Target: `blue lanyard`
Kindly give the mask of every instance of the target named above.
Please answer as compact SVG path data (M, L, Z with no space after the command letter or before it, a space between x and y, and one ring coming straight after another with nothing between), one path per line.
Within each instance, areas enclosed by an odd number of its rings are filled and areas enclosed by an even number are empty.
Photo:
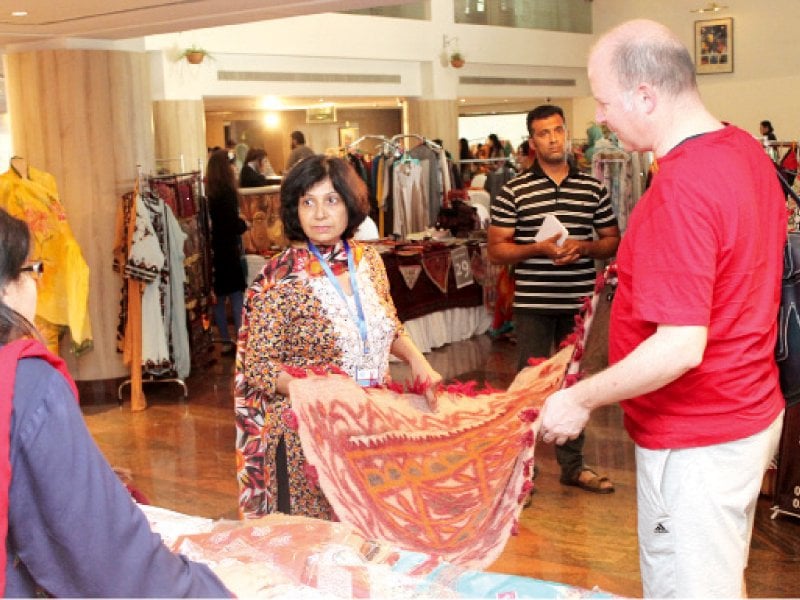
M360 298L352 252L346 240L343 240L343 245L347 256L348 270L351 285L357 312L355 318L362 342L362 349L364 354L369 354L368 330L366 320ZM319 262L329 280L345 304L346 309L350 312L350 307L343 289L337 278L326 261L321 254L318 248L309 240L307 243L309 249Z

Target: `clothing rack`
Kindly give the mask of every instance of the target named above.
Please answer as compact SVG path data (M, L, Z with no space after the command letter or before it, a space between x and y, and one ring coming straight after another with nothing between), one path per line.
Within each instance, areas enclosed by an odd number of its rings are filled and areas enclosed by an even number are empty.
M179 378L158 378L152 375L148 375L147 377L140 377L140 385L146 383L176 383L183 387L183 397L188 398L188 389L184 381ZM132 378L124 381L118 386L118 402L120 406L123 404L122 392L125 386L131 385L132 410L134 410L133 405L133 383ZM145 405L141 408L146 408L146 402Z
M127 333L130 337L130 353L131 377L121 382L118 388L118 403L122 405L122 395L124 387L130 385L131 411L140 411L146 409L147 403L143 388L143 383L176 383L182 387L184 399L188 397L188 389L185 382L179 377L159 377L149 372L145 377L142 370L142 298L144 291L143 282L133 278L128 278L127 315L127 321L129 325L126 329ZM142 194L142 190L150 191L150 184L161 181L175 181L179 179L198 177L201 192L202 190L202 172L198 171L145 177L143 167L139 164L137 168L137 175L134 188L133 204L133 217L129 219L128 228L128 240L132 239L132 235L136 220L135 213L136 199ZM132 320L134 325L130 326Z
M798 146L798 141L784 141L768 140L764 139L766 140L762 140L762 145L766 147L774 147L778 148L787 147Z
M407 138L411 138L419 140L431 148L435 150L442 151L442 146L433 141L426 137L418 134L412 133L407 134L397 134L391 137L391 141L397 145L398 140Z
M380 153L387 157L395 156L396 157L402 155L403 151L402 149L394 140L383 135L367 134L356 139L345 147L345 152L351 152L356 149L361 142L368 140L376 140L382 142L375 148L380 148L381 152Z
M146 408L146 398L143 391L143 382L141 366L142 354L142 334L141 327L129 327L131 354L130 358L131 368L131 377L120 385L118 389L118 398L121 406L121 392L124 385L130 384L131 411L140 411ZM138 315L141 320L143 287L141 281L129 278L128 285L127 308L129 325L131 314ZM137 167L137 175L134 188L134 216L135 214L135 200L141 191L143 170L141 163ZM136 218L129 218L128 229L128 240L132 239Z

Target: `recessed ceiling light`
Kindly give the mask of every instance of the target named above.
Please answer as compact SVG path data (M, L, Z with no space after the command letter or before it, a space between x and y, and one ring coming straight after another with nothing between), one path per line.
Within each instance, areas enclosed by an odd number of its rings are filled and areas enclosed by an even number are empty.
M23 17L28 15L28 12L23 10L18 10L20 11L13 11L10 16L17 17Z

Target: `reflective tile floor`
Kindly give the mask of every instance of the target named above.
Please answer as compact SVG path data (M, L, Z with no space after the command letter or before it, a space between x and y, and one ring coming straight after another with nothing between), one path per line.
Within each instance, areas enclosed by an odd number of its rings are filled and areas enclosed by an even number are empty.
M232 395L233 358L223 357L211 368L191 376L187 381L190 397L183 399L182 390L175 384L146 384L148 410L132 413L126 400L120 409L115 397L83 407L89 429L112 465L131 469L135 483L154 504L185 513L215 518L236 518L236 497ZM517 574L589 588L595 586L612 593L629 596L641 596L636 539L635 471L632 444L622 426L621 410L614 406L595 411L587 429L586 461L615 482L616 493L601 496L560 484L552 446L537 445L537 463L540 469L532 505L522 512L519 536L512 537L500 558L490 567L492 571ZM781 517L771 521L768 498L760 499L747 578L749 595L755 597L800 597L800 519ZM493 341L483 335L436 350L427 356L446 379L473 380L500 388L508 385L514 374L517 347L507 340ZM408 374L402 365L392 365L393 377L402 381Z

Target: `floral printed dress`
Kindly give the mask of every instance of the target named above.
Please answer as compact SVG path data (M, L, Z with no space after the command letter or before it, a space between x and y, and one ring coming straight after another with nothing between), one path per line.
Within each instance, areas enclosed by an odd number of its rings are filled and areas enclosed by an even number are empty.
M283 366L308 368L336 366L355 378L358 367L378 372L378 383L383 383L388 372L389 348L403 329L390 296L389 283L381 257L371 246L350 242L354 258L358 289L368 327L369 352L364 354L351 296L347 307L314 256L304 247L291 247L269 261L246 293L236 364L235 387L236 453L240 516L255 518L277 510L276 452L280 441L284 440L287 458L290 511L295 514L330 520L332 511L322 492L307 479L305 459L297 433L285 422L292 420L283 414L291 407L290 398L276 392L276 380ZM335 274L347 272L347 260L343 244L319 249Z

